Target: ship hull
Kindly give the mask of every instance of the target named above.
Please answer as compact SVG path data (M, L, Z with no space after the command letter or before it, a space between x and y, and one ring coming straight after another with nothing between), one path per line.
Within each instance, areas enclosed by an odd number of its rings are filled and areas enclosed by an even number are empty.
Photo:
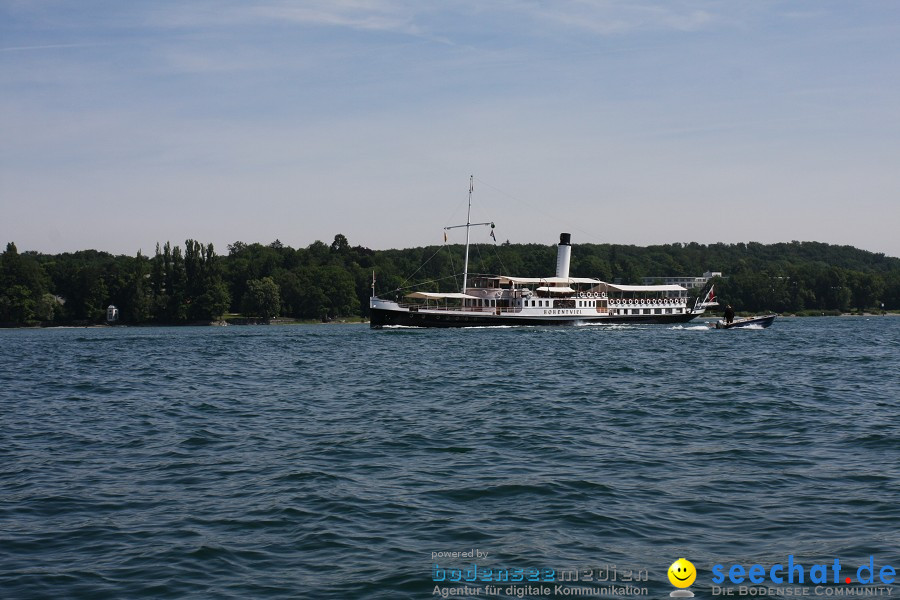
M370 327L375 328L390 326L445 328L503 326L571 326L589 324L619 324L623 323L646 324L674 324L687 322L700 315L697 314L651 315L589 315L569 316L563 315L545 316L524 316L508 313L498 314L481 314L458 311L435 311L421 310L417 311L384 309L372 307L370 311Z

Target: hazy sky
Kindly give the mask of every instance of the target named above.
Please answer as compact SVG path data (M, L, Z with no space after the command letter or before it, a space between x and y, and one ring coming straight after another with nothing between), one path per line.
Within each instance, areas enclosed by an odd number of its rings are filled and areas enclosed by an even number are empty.
M282 242L298 248L343 232L351 243L379 249L441 243L443 226L464 222L469 174L475 174L473 220L495 220L500 241L555 243L561 230L573 232L573 242L648 243L816 240L900 256L900 6L897 1L508 0L110 1L0 0L0 242L15 241L20 249L54 252L93 248L119 253L152 252L156 241L197 239L225 252L228 242ZM473 239L487 241L487 229L473 231Z

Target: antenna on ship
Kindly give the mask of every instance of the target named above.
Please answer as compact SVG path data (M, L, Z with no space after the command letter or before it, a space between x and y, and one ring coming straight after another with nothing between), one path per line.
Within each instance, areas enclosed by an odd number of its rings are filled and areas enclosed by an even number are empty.
M476 223L470 223L471 205L472 195L474 188L474 175L470 175L470 181L468 197L468 202L467 221L465 225L450 226L444 228L445 231L456 228L466 227L466 240L464 266L464 275L461 293L465 294L467 287L468 264L469 258L469 245L470 241L469 230L471 226L489 226L493 229L495 225L493 222Z

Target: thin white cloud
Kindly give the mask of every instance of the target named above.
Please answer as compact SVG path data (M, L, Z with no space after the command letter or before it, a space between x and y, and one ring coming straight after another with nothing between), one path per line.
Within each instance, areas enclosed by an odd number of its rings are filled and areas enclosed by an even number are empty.
M622 34L637 31L657 31L661 30L696 31L722 21L708 2L671 2L666 4L612 0L561 0L549 3L530 0L525 2L511 1L506 3L509 12L519 12L544 25L553 24L568 29L580 30L603 35Z
M19 46L0 48L0 52L8 52L31 51L44 50L63 49L80 48L104 46L109 44L99 43L72 43L68 44L47 44L41 45Z
M317 26L343 27L357 30L386 31L418 36L421 32L414 22L415 16L422 12L420 5L381 0L313 0L300 3L296 2L275 1L257 4L238 2L229 3L217 2L197 2L164 6L157 5L142 17L148 26L164 28L199 28L229 26L244 26L255 23L287 23Z
M412 19L412 11L402 11L389 3L359 2L329 2L325 3L313 3L302 6L290 5L272 5L248 8L247 12L259 18L288 22L326 26L346 27L359 30L386 31L419 36L422 32Z
M199 28L228 25L240 26L255 22L348 28L353 30L389 32L447 42L448 32L440 30L442 19L434 17L451 14L468 19L471 31L495 31L498 36L507 29L515 29L530 21L530 35L543 36L549 30L580 30L603 35L621 34L637 31L696 31L721 23L738 21L748 8L728 8L703 0L684 0L665 3L641 2L621 0L557 0L550 2L535 0L501 0L489 3L473 0L458 0L454 2L428 3L409 0L309 0L302 2L275 0L261 4L206 2L154 6L144 17L150 26L173 28Z

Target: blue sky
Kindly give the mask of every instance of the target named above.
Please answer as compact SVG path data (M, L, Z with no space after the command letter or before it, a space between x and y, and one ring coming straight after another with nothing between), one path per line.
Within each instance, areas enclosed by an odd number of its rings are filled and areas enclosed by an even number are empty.
M777 2L561 0L434 1L386 0L159 2L0 0L0 242L15 241L20 249L54 252L91 248L130 254L152 251L157 241L199 239L225 252L228 242L280 241L298 247L342 233L354 244L383 249L441 243L443 226L464 222L469 174L476 175L473 220L494 220L501 241L554 243L560 231L572 231L574 242L637 244L812 240L851 245L900 257L900 2ZM487 242L487 231L476 231L473 238Z

